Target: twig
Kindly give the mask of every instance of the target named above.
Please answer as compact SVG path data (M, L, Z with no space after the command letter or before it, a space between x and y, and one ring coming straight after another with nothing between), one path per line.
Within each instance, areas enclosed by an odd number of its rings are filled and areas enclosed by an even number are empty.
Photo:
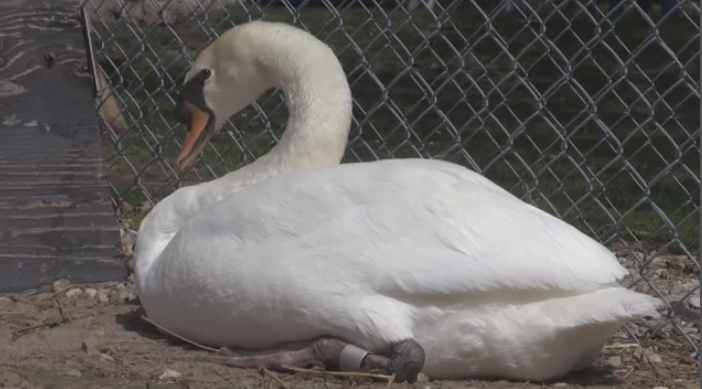
M141 319L155 327L161 331L180 340L193 346L197 348L215 353L219 353L219 350L214 348L202 345L194 341L190 340L171 331L163 327L147 317L142 315Z
M0 312L0 320L4 320L2 319L8 320L19 319L32 320L36 321L37 319L38 318L19 312Z
M520 389L525 389L530 383L531 382L527 380L527 381L523 383L520 387Z
M0 317L5 317L9 316L11 317L13 316L28 317L26 314L19 312L6 312L0 311Z
M386 386L386 389L389 389L395 381L396 375L394 374L393 373L390 377Z
M660 370L658 366L647 356L645 357L647 362L650 365L654 371L655 375L660 378L662 375Z
M25 300L16 295L10 295L9 297L13 302L20 303L27 305L31 305L36 307L39 308L40 306L39 304L34 302Z
M672 381L666 380L654 377L647 376L632 372L631 375L636 376L640 378L656 381L667 384L669 385L675 383Z
M27 327L16 330L13 334L12 339L15 340L25 335L31 331L37 329L46 327L51 328L58 326L65 323L71 323L71 319L67 316L61 303L59 299L55 298L60 317L60 319L53 320Z
M267 369L265 368L261 368L261 371L263 375L268 377L277 383L280 387L284 389L288 389L288 387L282 380Z
M630 366L629 369L629 370L622 378L622 380L626 380L629 376L633 374L634 370L635 370L634 367Z
M15 340L25 335L31 331L37 329L46 327L51 328L60 325L62 321L54 320L16 330L13 334L12 339Z
M42 302L55 297L70 290L71 289L75 288L75 285L70 284L48 295L41 296L41 297L37 299L38 302Z
M64 308L58 296L54 298L57 304L58 310L61 318L64 323L72 323L71 319L70 318L66 313Z
M291 371L299 373L312 375L323 376L351 377L372 378L387 381L391 379L394 380L393 376L378 374L358 372L345 372L325 371L321 371L301 368L286 366L280 366L280 369Z
M639 344L638 343L634 343L622 344L618 343L616 344L608 345L604 346L604 349L612 349L627 348L631 348L639 346Z
M122 281L107 281L103 282L90 284L81 284L82 287L89 287L94 288L115 286L122 283Z
M36 290L30 291L29 291L20 295L21 296L25 297L30 296L32 296L43 292L39 289Z
M280 369L305 374L324 376L349 377L355 377L370 378L388 381L390 385L395 380L395 375L390 376L381 374L366 373L360 372L346 372L320 371L308 369L286 366L280 366ZM197 348L217 354L220 354L220 350L200 344L177 334L167 329L145 316L141 316L142 319L164 333L174 337ZM284 387L285 387L284 382L271 374L267 369L263 368L265 374L267 370L270 377L275 377L277 383Z

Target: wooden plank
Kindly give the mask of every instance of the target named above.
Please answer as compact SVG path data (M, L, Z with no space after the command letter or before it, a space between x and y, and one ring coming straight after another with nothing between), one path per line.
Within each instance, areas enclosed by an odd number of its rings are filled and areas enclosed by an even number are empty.
M15 0L0 2L0 291L18 291L40 287L64 276L76 282L100 282L121 279L126 275L115 248L119 240L119 231L110 201L108 185L102 178L101 161L102 148L93 96L92 80L87 70L83 38L76 1L62 0L50 1Z

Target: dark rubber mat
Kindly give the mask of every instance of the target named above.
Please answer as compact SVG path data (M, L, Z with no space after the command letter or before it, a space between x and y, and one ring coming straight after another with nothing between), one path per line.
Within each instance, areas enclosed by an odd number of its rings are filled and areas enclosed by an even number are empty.
M52 1L10 0L0 2L0 292L14 292L46 285L59 278L68 278L75 283L98 282L118 280L126 276L116 248L119 238L119 230L109 198L108 186L101 176L101 145L93 97L92 80L85 68L85 50L76 1Z

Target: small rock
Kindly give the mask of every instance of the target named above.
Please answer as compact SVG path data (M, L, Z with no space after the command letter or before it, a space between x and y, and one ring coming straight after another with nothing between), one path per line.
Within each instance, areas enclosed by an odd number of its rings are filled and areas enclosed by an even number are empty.
M644 352L644 350L641 346L637 346L635 350L634 351L633 355L636 360L641 361L643 360Z
M125 201L124 201L120 204L121 216L130 215L133 211L133 206L127 202Z
M662 256L659 256L652 258L649 264L650 265L658 265L665 264L667 259L668 258L666 258Z
M98 301L102 302L103 303L108 303L109 301L109 299L107 295L103 293L97 293L97 297Z
M159 379L164 380L172 379L176 379L181 377L181 373L178 372L174 370L166 368L162 374L160 375Z
M124 284L120 283L116 285L115 288L118 291L124 291L126 290L126 286Z
M128 284L126 290L129 293L136 295L136 288L134 284L132 283L133 284Z
M680 317L693 322L699 320L700 315L699 311L696 310L684 302L676 301L672 301L670 305L673 305L673 312Z
M104 361L114 362L115 360L114 358L107 354L101 353L100 355L100 359Z
M666 293L666 294L671 295L679 295L683 293L685 288L685 286L679 281L668 281L666 287L665 285Z
M78 288L74 288L69 290L65 293L65 296L70 298L78 296L82 294L83 292L83 290Z
M678 269L685 269L688 259L686 255L677 255L667 258L666 264L671 268Z
M136 299L136 296L131 293L127 292L120 292L119 295L119 299L122 301L132 301Z
M134 273L135 262L133 258L129 258L126 262L125 260L125 267L130 275Z
M153 207L151 203L147 201L145 201L140 205L139 210L143 213L148 213Z
M652 352L648 352L646 356L649 362L656 363L660 363L662 362L662 358L657 354Z
M4 119L3 124L7 126L12 126L16 124L21 123L21 120L17 119L15 114L12 115L8 116L7 115Z
M620 356L612 356L607 359L607 364L612 367L617 368L615 367L620 367L622 364L622 360Z
M75 369L72 369L67 372L66 373L67 376L76 377L81 377L82 375L82 374L79 370Z
M52 288L54 292L55 293L59 293L63 291L65 291L69 288L71 284L69 280L65 279L59 279L53 283Z
M420 372L417 377L417 382L420 383L428 383L429 381L429 377L426 375Z
M668 387L660 386L656 386L658 387L654 387L653 389L669 389Z
M90 354L95 350L95 346L94 342L86 340L83 340L81 343L81 349L82 351L87 353Z
M96 297L98 293L96 289L92 288L86 288L84 292L88 297L92 298Z
M125 256L129 256L133 255L134 248L135 242L134 236L128 231L124 229L120 229L120 235L121 239L117 244L118 249L122 251Z
M700 331L699 322L695 323L689 323L690 326L684 329L684 332L688 334L689 335L696 334L699 338Z
M568 384L563 382L561 382L553 384L553 387L559 388L568 386Z
M10 298L4 297L0 297L0 305L3 305L11 303L12 300Z

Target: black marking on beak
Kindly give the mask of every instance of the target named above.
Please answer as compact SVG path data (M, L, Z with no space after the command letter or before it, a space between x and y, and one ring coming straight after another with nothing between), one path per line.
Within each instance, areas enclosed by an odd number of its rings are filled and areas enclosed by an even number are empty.
M187 102L195 106L201 110L212 114L204 99L204 83L211 75L211 71L208 69L202 69L182 86L177 98L175 110L175 119L180 123L186 126L188 126L191 120L190 113L185 104Z
M184 84L178 97L176 106L175 115L176 120L187 127L187 134L185 138L180 152L176 161L176 169L182 172L191 167L196 161L199 155L214 132L214 112L206 105L204 97L204 87L205 82L211 75L210 69L203 69Z

